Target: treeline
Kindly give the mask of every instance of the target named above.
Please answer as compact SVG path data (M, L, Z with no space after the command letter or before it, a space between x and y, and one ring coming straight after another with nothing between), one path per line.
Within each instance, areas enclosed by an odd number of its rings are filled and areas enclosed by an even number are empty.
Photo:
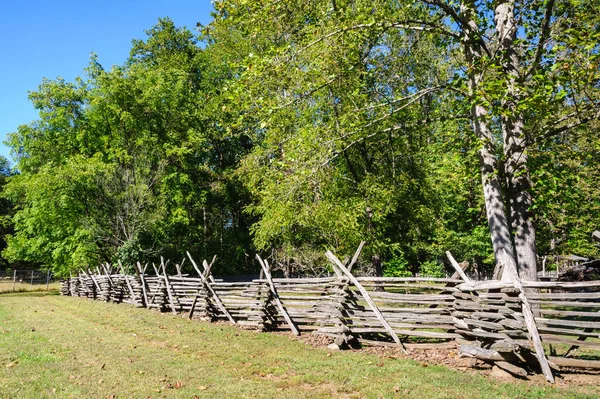
M176 259L188 251L199 258L219 257L218 274L231 274L257 271L253 261L256 251L269 255L273 264L287 274L319 274L325 270L324 249L350 255L362 240L367 242L361 264L372 272L399 276L420 272L434 275L443 273L445 250L478 265L479 272L491 274L498 259L502 265L514 262L525 275L535 268L535 254L575 254L597 258L600 251L591 241L591 233L600 227L600 140L597 135L600 93L600 19L589 5L576 1L535 1L498 3L493 9L484 4L466 2L459 8L444 2L336 1L260 1L227 0L215 3L214 22L193 33L162 18L143 40L134 40L128 61L107 71L94 55L82 76L73 82L45 80L30 97L40 116L8 137L17 164L3 189L11 224L2 255L10 261L26 261L48 266L62 274L103 261L155 261L159 255Z

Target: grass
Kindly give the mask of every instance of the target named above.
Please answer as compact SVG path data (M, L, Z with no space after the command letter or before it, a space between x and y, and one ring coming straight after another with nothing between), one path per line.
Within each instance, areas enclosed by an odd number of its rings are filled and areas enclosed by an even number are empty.
M587 392L532 385L523 382L501 383L470 372L462 372L403 359L384 358L359 352L333 352L308 346L287 336L241 330L221 324L204 323L133 307L39 292L0 295L0 398L227 398L232 397L281 398L326 398L330 397L357 398L547 398L598 397L600 390L594 387L586 388Z
M46 284L36 284L32 285L29 283L17 283L15 284L11 281L0 281L0 293L11 292L41 291L46 291ZM48 290L58 290L60 287L60 282L55 282L49 284Z

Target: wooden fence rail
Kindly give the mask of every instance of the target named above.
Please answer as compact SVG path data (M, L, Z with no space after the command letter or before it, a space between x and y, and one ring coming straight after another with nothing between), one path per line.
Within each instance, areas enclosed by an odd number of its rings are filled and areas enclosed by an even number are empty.
M600 369L600 281L570 283L558 282L512 282L490 281L480 282L451 278L417 278L357 277L332 254L328 254L337 272L335 277L313 278L272 278L267 262L263 263L265 278L244 282L226 282L212 277L210 264L205 261L203 271L193 261L198 277L183 274L167 275L164 261L153 274L147 274L140 264L136 269L137 275L126 275L121 267L120 274L108 265L103 265L104 273L87 271L63 281L61 294L119 303L123 302L160 311L184 314L191 318L231 322L246 328L265 330L289 330L297 334L314 333L332 337L341 345L354 343L407 346L423 346L456 344L462 356L470 356L491 363L521 377L533 372L543 371L549 381L553 381L552 373L544 364L557 371L562 367ZM582 351L585 356L578 358L572 356Z

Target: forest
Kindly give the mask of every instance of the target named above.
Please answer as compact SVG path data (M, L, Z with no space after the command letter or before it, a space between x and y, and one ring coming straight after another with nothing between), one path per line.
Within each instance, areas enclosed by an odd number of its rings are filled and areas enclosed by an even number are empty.
M198 259L218 257L215 274L228 275L259 272L254 257L258 252L286 275L320 275L328 272L325 250L350 257L361 241L366 242L359 265L366 274L391 276L444 275L447 249L458 259L467 261L484 276L501 275L503 266L513 264L524 279L534 280L543 256L570 255L599 258L600 248L591 237L600 227L600 18L600 0L497 0L493 2L468 0L215 0L212 23L189 29L162 18L140 39L133 40L127 61L107 70L93 53L88 66L75 81L44 80L29 97L39 116L7 136L15 165L0 164L3 261L6 265L27 264L50 269L59 277L102 262L155 262L160 256L181 260L187 250Z

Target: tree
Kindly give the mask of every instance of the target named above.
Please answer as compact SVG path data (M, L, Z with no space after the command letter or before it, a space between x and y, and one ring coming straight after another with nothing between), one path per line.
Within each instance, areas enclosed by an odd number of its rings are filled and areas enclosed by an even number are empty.
M229 0L216 3L217 17L213 32L223 32L225 26L250 39L254 49L242 62L247 67L242 79L242 87L260 88L252 92L253 100L240 101L263 115L262 134L268 141L274 130L287 130L291 137L311 128L333 131L336 126L344 126L333 146L330 141L313 140L301 151L311 159L287 160L286 170L304 170L304 178L298 178L303 173L288 173L297 184L307 184L334 160L397 131L419 131L423 122L432 133L442 120L454 119L461 128L460 119L468 120L478 148L482 186L491 240L498 266L515 264L524 279L536 279L535 232L529 151L559 134L563 134L598 118L598 18L587 4L578 0L554 1L447 2L442 0L411 2L372 1L282 2ZM328 94L331 98L329 112L303 112L310 106L314 111ZM272 152L265 158L279 160ZM334 112L345 106L345 112Z
M233 172L239 158L247 151L248 145L244 136L233 136L223 128L231 114L215 109L221 100L218 90L229 77L229 70L201 48L197 39L188 29L178 28L168 19L162 19L149 31L147 39L134 41L129 59L124 65L105 70L93 55L85 76L70 83L60 79L42 82L38 91L31 93L30 98L39 112L39 119L28 125L22 125L9 139L20 173L7 184L4 194L16 204L15 233L9 237L5 256L12 260L23 259L39 262L53 267L56 273L64 275L100 261L114 262L120 260L129 265L133 262L154 260L159 254L169 257L182 256L188 250L207 258L216 252L231 271L243 268L246 253L251 252L246 216L237 211L248 198Z

